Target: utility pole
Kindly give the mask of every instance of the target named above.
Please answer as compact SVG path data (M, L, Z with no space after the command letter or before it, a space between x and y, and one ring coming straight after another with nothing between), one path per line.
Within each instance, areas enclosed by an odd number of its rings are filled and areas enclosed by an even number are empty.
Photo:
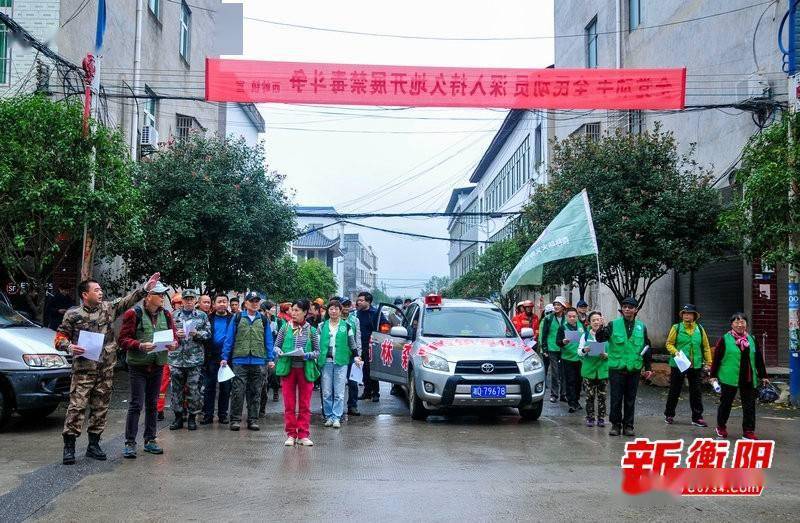
M788 268L788 283L787 287L788 299L789 356L790 378L790 400L793 405L800 406L800 344L798 338L798 324L799 320L798 309L800 305L798 290L800 286L800 275L795 264L789 263ZM794 117L800 89L796 76L789 76L788 84L789 106L790 119L787 128L787 158L790 182L789 195L790 205L796 200L798 191L793 174L796 168L794 157L794 135L793 131ZM793 253L797 244L796 233L792 232L789 236L789 254Z
M83 121L83 137L88 138L90 134L90 120L92 104L92 86L96 72L94 56L91 54L87 54L82 63L84 74L85 91ZM93 265L94 243L93 233L84 222L82 257L81 258L81 274L80 279L85 280L91 277ZM91 167L90 192L93 192L95 187L95 170L93 164Z
M130 135L130 153L132 161L137 161L138 157L138 121L139 117L138 104L136 97L139 93L140 85L141 52L142 40L142 28L144 7L143 6L143 0L136 0L135 38L134 47L133 80L133 92L134 97L132 101Z

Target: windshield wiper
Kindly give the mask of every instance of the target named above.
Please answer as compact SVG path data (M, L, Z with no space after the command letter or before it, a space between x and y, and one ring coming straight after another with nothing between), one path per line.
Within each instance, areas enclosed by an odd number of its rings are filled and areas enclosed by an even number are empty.
M436 337L449 338L464 337L459 335L454 335L435 333L430 333L424 332L421 336L428 337Z

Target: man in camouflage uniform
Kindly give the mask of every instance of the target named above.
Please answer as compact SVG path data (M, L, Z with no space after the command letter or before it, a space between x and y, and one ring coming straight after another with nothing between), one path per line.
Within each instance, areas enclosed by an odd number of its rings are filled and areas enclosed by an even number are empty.
M172 387L171 404L176 420L169 426L170 430L182 429L186 418L188 430L197 430L196 416L202 412L203 402L201 390L202 371L205 355L204 344L211 336L209 320L205 313L194 307L198 294L195 289L187 289L182 292L184 307L172 313L180 342L178 349L169 353L169 361Z
M113 325L116 318L144 297L158 282L160 274L154 273L145 286L122 298L109 302L103 302L103 290L97 281L90 279L81 282L78 287L82 305L68 309L55 335L55 349L73 354L70 400L64 424L63 437L64 442L63 461L65 465L75 463L75 443L82 430L87 406L89 410L87 433L89 440L86 456L105 461L107 457L99 445L100 437L104 430L112 388L113 372L116 361L116 346ZM96 362L83 357L85 349L77 344L81 330L105 335L100 360Z

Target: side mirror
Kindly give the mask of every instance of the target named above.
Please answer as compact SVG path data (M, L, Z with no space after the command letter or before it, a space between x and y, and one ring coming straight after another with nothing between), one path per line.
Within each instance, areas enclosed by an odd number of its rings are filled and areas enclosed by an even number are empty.
M390 329L389 335L393 337L404 338L408 339L408 333L406 328L402 326L395 326Z
M522 328L520 334L521 338L525 339L534 337L534 330L531 328Z

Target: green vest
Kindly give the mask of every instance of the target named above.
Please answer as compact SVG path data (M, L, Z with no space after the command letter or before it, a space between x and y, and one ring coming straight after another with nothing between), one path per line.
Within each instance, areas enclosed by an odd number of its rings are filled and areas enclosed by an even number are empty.
M675 344L677 350L683 352L686 357L692 362L692 368L697 369L701 368L703 363L702 346L702 328L699 324L695 323L695 327L691 336L687 333L684 322L681 322L673 327L677 329ZM678 367L672 356L669 360L670 367Z
M631 337L628 337L623 316L611 321L612 331L611 337L607 343L608 359L608 369L634 371L641 370L643 363L641 352L645 346L644 325L640 320L635 319Z
M236 336L232 353L232 358L254 357L266 359L265 334L265 325L263 320L263 316L259 314L252 323L246 318L246 314L242 314L239 319Z
M152 343L154 331L169 330L165 311L162 310L158 313L155 328L150 320L149 315L142 308L142 315L138 323L136 330L136 339L141 343ZM157 365L162 366L168 363L168 351L151 352L149 353L139 350L128 351L126 360L128 365L135 366Z
M287 322L284 327L285 334L281 348L284 353L288 353L294 351L295 345L293 332L290 323ZM320 372L316 362L311 360L306 360L304 363L304 372L306 380L310 382L314 382L320 377ZM287 376L291 370L292 358L287 356L279 356L276 366L276 376ZM305 343L304 352L312 352L312 348L311 337L316 335L316 328L310 327L309 337Z
M347 320L340 318L335 336L335 345L336 349L333 362L337 365L349 365L352 353L349 346L348 337L348 331L352 328ZM329 320L327 320L321 325L320 336L320 354L318 360L318 365L323 366L326 362L327 356L330 349L330 329Z
M587 356L589 355L583 357L581 368L581 377L588 379L608 379L608 359L603 359L599 356ZM587 328L584 335L585 342L596 341L595 338Z
M718 374L719 381L724 384L735 387L739 386L741 355L742 352L737 345L734 338L730 333L726 333L723 337L725 345L725 351L723 355ZM750 346L749 354L751 371L753 380L753 387L756 387L758 382L755 360L756 345L753 337L748 334L748 339Z
M563 315L560 320L552 313L546 321L549 319L549 330L547 340L547 350L550 352L560 352L561 348L556 344L556 338L558 329L561 325L565 323Z
M575 342L569 343L567 345L561 348L561 356L563 360L570 361L579 361L578 350L579 345L579 341ZM579 321L576 325L576 330L582 334L580 335L584 335L585 329ZM568 330L572 330L567 322L565 320L564 327L565 335Z

